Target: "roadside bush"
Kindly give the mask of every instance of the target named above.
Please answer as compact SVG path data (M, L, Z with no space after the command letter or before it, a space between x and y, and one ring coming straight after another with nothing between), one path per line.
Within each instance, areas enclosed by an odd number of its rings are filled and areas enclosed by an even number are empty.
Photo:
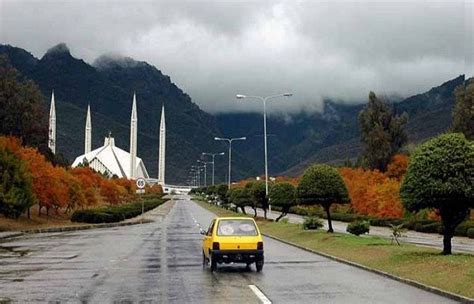
M309 217L305 217L303 224L303 229L308 230L315 230L324 226L322 220L317 217L311 216L307 216Z
M346 231L357 236L361 235L362 234L369 233L370 228L370 224L369 221L354 221L347 226Z
M419 223L415 223L414 230L418 232L431 233L438 233L442 234L443 231L443 227L441 223L437 222L433 223L427 224L424 225Z
M106 223L117 222L140 215L142 211L142 202L135 202L129 204L110 206L85 210L75 211L71 217L71 221L75 222L96 223ZM153 209L164 203L165 199L157 198L145 200L144 204L144 212Z
M473 230L474 228L474 220L469 220L460 224L455 230L455 231L454 235L459 236L468 236L468 230L472 228Z
M469 228L467 231L467 237L470 237L468 238L474 239L474 228Z

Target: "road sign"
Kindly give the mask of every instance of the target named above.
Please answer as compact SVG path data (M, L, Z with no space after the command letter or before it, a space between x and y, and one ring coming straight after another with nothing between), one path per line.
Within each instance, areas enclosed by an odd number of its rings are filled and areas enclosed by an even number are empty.
M136 184L137 188L142 189L144 189L146 184L146 183L145 179L141 178L139 178L136 180Z
M137 194L141 194L145 193L145 189L137 189L136 192Z

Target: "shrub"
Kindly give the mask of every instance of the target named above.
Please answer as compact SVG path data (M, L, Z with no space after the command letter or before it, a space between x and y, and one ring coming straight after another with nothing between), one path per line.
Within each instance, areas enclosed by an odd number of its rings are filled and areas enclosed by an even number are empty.
M455 230L455 235L458 236L467 236L467 231L472 228L474 228L474 220L469 220L460 224Z
M85 210L75 211L71 217L71 221L75 222L98 223L106 223L117 222L140 215L142 211L142 202L134 202L134 203L96 208ZM143 204L145 212L149 210L153 209L164 203L164 200L160 198L146 200Z
M346 231L357 236L361 235L362 234L369 233L370 227L370 225L368 221L354 221L347 226Z
M317 217L311 216L309 216L304 218L303 227L303 229L308 230L315 230L324 226L322 220Z
M470 237L468 238L474 239L474 228L469 228L467 231L467 237Z
M415 224L414 229L415 231L427 233L442 233L443 231L443 227L441 223L435 222L436 223L425 224L425 225L418 223Z

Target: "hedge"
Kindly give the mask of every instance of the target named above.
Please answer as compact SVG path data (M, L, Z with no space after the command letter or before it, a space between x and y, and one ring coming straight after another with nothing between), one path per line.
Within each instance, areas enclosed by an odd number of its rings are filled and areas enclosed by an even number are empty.
M133 203L96 208L84 210L79 210L74 212L71 217L71 221L75 222L96 223L107 223L123 221L123 220L135 217L142 213L142 202L135 202ZM165 200L161 198L157 198L156 196L152 198L145 199L144 204L144 212L148 211L157 207L165 202Z

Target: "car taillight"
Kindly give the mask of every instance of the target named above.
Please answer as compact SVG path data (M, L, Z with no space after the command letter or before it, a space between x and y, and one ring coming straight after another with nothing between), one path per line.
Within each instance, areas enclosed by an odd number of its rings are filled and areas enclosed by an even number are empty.
M219 250L220 248L220 246L218 242L213 242L213 247L212 245L213 250Z
M263 250L263 242L258 242L257 245L257 250Z

